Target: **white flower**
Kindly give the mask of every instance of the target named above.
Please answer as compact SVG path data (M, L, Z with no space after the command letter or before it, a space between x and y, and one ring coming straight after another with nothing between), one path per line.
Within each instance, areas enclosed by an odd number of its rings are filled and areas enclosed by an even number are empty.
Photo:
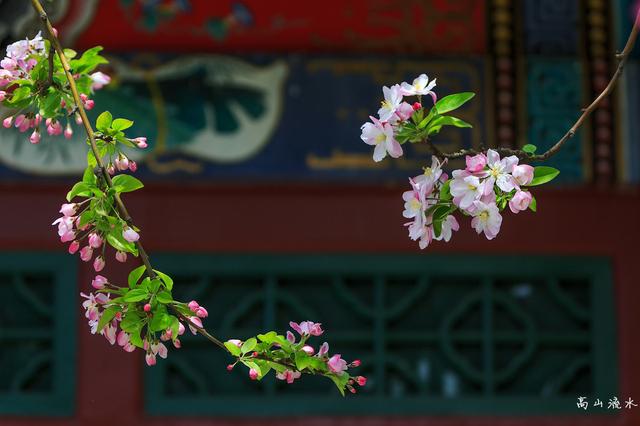
M480 201L475 201L474 204L475 208L471 224L478 234L483 232L488 240L490 240L496 237L500 230L502 219L497 206L495 203L486 204Z
M450 185L450 191L454 198L454 204L463 210L466 210L473 206L474 201L479 200L483 194L484 190L484 185L477 176L470 175L465 171L457 170L453 172L453 178Z
M396 84L396 85L390 87L384 86L383 89L384 100L381 103L381 107L378 112L381 121L386 122L390 120L393 116L401 104L403 97L400 90L400 86Z
M405 96L430 95L435 103L437 99L436 94L432 90L436 85L436 79L433 79L430 83L426 74L421 74L420 76L413 80L413 84L409 84L404 81L401 86L401 94Z
M487 173L489 177L485 183L492 188L495 183L502 191L509 192L519 187L517 182L511 174L514 168L518 163L519 159L515 156L511 156L501 159L498 153L493 150L487 150L487 165L489 169Z
M449 242L452 236L452 231L459 231L459 224L456 219L453 215L449 215L442 221L442 227L441 232L439 237L434 237L437 241L444 240L445 242Z
M361 138L365 143L375 146L373 157L374 161L378 162L385 158L387 153L394 158L400 157L403 153L402 148L395 138L392 126L387 123L383 123L374 117L370 117L373 123L366 123L361 127L362 131Z

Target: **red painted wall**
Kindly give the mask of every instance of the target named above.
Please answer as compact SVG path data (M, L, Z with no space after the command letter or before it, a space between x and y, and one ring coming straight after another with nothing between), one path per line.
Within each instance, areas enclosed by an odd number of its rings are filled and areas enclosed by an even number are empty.
M142 238L151 255L157 251L210 252L272 252L295 253L336 252L415 252L417 245L407 239L402 216L401 188L314 186L208 186L181 188L152 185L125 200L142 231ZM491 242L474 234L466 221L450 244L437 244L422 253L425 257L432 253L576 254L608 256L613 262L618 321L620 399L640 400L640 343L637 338L640 322L638 268L640 232L640 187L603 190L576 188L567 190L551 189L537 192L539 212L506 216L500 236ZM142 356L125 353L118 348L108 346L103 339L89 334L78 301L79 355L76 416L71 419L0 418L1 426L47 425L138 426L236 425L315 425L405 426L414 425L447 426L479 425L484 426L583 426L640 426L640 408L621 410L617 416L517 417L401 417L383 418L323 417L261 420L149 418L145 416L142 401ZM2 236L0 250L64 250L50 225L67 188L62 186L32 187L0 185ZM84 291L88 288L92 272L83 265L79 275ZM112 274L125 276L125 267ZM113 261L107 268L119 266Z

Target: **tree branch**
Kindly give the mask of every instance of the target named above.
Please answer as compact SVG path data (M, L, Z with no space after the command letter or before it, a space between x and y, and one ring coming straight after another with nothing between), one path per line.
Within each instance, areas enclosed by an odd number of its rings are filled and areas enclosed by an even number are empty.
M551 147L546 152L536 155L532 155L522 150L506 148L495 148L496 151L504 155L515 155L524 160L531 161L541 161L546 160L557 153L568 140L574 137L578 130L597 107L613 90L622 74L630 54L636 42L640 28L640 10L635 19L635 21L624 48L621 53L616 55L619 62L615 72L602 92L593 100L589 106L585 108L577 120L567 132ZM431 153L437 157L451 159L459 158L468 155L475 155L483 151L472 149L464 149L449 153L443 152L436 147L431 141L426 140L427 145L431 148Z
M113 187L112 179L105 167L98 150L93 129L91 124L87 116L71 71L70 66L45 10L42 6L39 0L30 0L33 6L39 16L46 31L52 47L57 54L60 60L69 84L69 88L75 103L75 109L80 116L87 135L89 140L90 146L96 161L98 167L106 184L109 188ZM173 308L179 317L197 330L203 336L227 352L228 351L222 342L210 334L202 327L200 327L193 323L186 317ZM150 262L149 257L143 247L142 243L138 240L135 244L139 252L139 255L145 267L148 276L152 279L157 276ZM115 201L118 212L125 222L131 225L133 221L123 202L119 194L115 192ZM50 67L50 73L52 73L53 58L50 51L49 61Z

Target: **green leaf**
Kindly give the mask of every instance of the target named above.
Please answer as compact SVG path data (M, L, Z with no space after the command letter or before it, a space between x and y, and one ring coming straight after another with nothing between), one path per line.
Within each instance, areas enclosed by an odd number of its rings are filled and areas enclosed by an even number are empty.
M464 92L446 96L438 101L435 105L438 114L443 114L450 111L454 110L458 108L467 102L475 96L475 93L471 92Z
M349 379L349 375L343 372L341 375L329 374L325 375L328 377L334 382L340 392L342 396L345 396L345 388L347 383Z
M167 329L171 324L171 317L165 312L161 311L156 311L153 315L149 327L152 332L162 331Z
M246 341L242 344L241 350L242 354L245 354L251 351L256 347L257 343L257 339L255 338L251 338Z
M119 118L112 121L111 128L117 131L122 131L127 129L131 127L134 123L133 121L127 119Z
M236 357L241 355L241 350L236 344L226 341L228 342L224 342L224 346L228 349L231 354Z
M535 145L531 144L527 144L522 147L522 151L523 151L529 154L533 154L536 152L537 148Z
M173 316L171 316L171 323L170 328L172 333L171 337L173 342L174 341L179 337L179 329L180 323L177 317Z
M93 168L89 167L87 167L84 172L83 175L83 182L89 185L95 185L97 181L97 179L94 173Z
M535 186L544 184L549 182L559 175L560 171L552 167L546 166L536 166L534 169L534 176L532 182L525 186Z
M533 195L531 201L529 205L529 209L533 211L533 212L537 212L537 202L535 197Z
M168 304L174 301L173 300L171 293L168 291L161 291L156 295L156 299L161 303L164 304Z
M88 197L92 195L91 186L83 182L77 182L67 194L66 199L70 201L77 196Z
M94 212L88 209L81 213L80 218L79 227L82 227L87 224L93 221L94 219Z
M140 335L140 332L142 328L142 324L138 323L134 329L130 331L130 340L133 345L139 348L143 348L144 344L142 339Z
M134 243L128 241L123 238L121 230L117 227L108 232L106 236L107 242L116 250L125 252L133 254L137 257L138 251Z
M59 92L53 89L50 93L40 100L40 114L45 118L54 118L60 106L61 97Z
M455 117L451 116L444 116L439 123L439 124L444 125L454 126L460 128L472 128L473 126L469 123L465 122L465 121Z
M122 309L118 306L113 306L104 310L104 311L100 319L97 327L97 331L98 333L115 317L116 313L120 311Z
M450 192L450 185L451 181L449 178L442 186L440 190L440 194L439 196L440 200L444 201L448 201L452 199L452 196Z
M278 334L274 331L270 331L270 332L263 334L258 334L257 337L260 341L265 343L270 344L274 342Z
M144 186L141 181L134 177L130 175L125 174L121 174L116 176L112 179L114 187L117 193L131 192L141 188Z
M138 282L146 270L146 267L143 265L140 266L131 271L128 277L128 284L130 288L135 288Z
M113 120L112 115L109 111L105 111L99 115L96 121L96 128L100 131L106 134L111 126Z
M154 270L162 280L169 291L171 291L173 287L173 280L171 277L164 273L160 271L156 270Z
M142 320L134 310L128 310L124 315L123 319L120 324L120 327L125 331L130 333L135 330L140 330L142 327Z
M145 300L149 298L149 294L146 289L137 288L135 289L129 290L124 296L124 300L127 302L139 302L143 300Z

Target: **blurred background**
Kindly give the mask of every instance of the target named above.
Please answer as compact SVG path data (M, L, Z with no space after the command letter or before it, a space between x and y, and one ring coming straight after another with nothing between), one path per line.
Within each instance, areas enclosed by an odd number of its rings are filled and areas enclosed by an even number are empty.
M332 351L364 361L360 371L370 380L358 395L341 398L330 380L307 378L288 386L270 377L259 383L251 382L242 368L226 372L227 357L202 338L192 337L153 368L146 368L141 353L128 354L89 333L77 294L90 288L93 270L65 251L51 225L69 187L80 177L86 155L79 127L73 141L50 137L33 147L24 135L3 131L0 136L0 400L0 425L356 425L640 425L640 348L635 327L640 325L638 271L640 152L640 48L636 48L616 91L549 164L562 170L556 183L536 191L538 213L505 214L501 235L491 242L475 234L466 220L449 244L437 243L422 252L406 237L401 195L408 187L407 177L417 175L430 160L422 146L409 146L403 159L373 163L371 148L360 141L360 125L379 108L382 86L411 80L422 72L438 80L438 95L470 90L478 94L458 115L475 129L445 129L435 141L443 150L487 146L519 147L532 142L542 151L555 142L606 84L631 27L632 1L510 0L326 0L319 2L242 0L55 0L46 4L65 45L81 51L98 44L105 47L112 83L96 95L92 118L104 110L136 121L132 134L148 136L151 147L133 155L146 188L125 198L155 266L176 278L175 297L198 301L210 310L205 325L221 339L247 336L263 330L285 331L290 320L322 321ZM37 33L38 25L27 0L0 0L0 38L3 44ZM123 266L110 258L104 275L124 281L135 260ZM584 397L588 408L579 407L577 398ZM609 406L616 397L621 409Z

